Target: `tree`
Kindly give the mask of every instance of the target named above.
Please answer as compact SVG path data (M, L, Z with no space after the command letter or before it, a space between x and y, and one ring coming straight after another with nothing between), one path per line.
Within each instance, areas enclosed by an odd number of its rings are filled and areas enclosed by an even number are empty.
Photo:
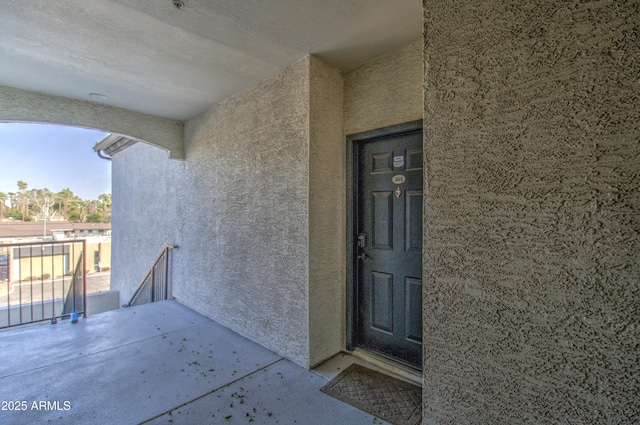
M57 215L63 215L66 220L72 222L103 222L107 223L111 221L112 196L108 193L100 194L96 200L86 200L74 195L70 188L64 188L59 192L55 193L46 188L42 189L33 188L29 190L26 181L19 180L17 184L18 188L17 192L0 193L0 218L7 217L18 220L32 221L34 216L46 221L52 219ZM10 202L10 206L7 211L6 201Z
M102 215L99 213L92 213L87 216L86 221L90 223L100 223L102 220Z
M17 201L17 194L14 192L10 192L6 193L8 194L10 202L10 210L13 210L15 207L16 209Z
M62 214L66 220L69 220L69 203L74 197L73 193L70 188L65 188L56 194L57 202L61 203L58 209Z
M18 202L20 206L20 210L22 218L22 220L28 220L29 214L29 192L27 191L28 185L26 182L19 180L17 184L19 190L18 193Z
M111 194L106 193L98 196L98 209L101 215L101 222L110 222L111 210L112 201Z
M55 197L55 194L45 187L44 189L32 189L30 193L31 205L36 208L37 214L42 217L44 221L52 220L58 212L53 208L53 201Z
M84 222L86 218L86 213L87 209L86 205L86 201L74 195L70 203L69 211L67 219L72 222Z
M0 192L0 220L4 219L4 212L6 207L5 203L7 199L9 199L8 195L6 193L2 192Z

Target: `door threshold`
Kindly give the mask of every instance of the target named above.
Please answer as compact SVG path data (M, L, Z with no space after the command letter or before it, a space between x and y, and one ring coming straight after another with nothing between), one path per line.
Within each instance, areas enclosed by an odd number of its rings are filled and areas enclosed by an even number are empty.
M372 365L391 375L416 385L422 387L423 377L421 371L418 370L396 361L378 354L360 348L356 348L352 351L347 351L347 353L356 358Z

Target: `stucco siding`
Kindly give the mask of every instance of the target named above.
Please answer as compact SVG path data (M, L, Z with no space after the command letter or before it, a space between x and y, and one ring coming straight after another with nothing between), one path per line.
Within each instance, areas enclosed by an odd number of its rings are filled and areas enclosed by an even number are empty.
M114 281L125 302L135 288L130 277L143 274L164 242L179 245L172 257L172 295L181 302L305 367L315 364L338 352L343 347L345 186L344 171L344 144L342 129L342 77L339 72L316 58L309 56L293 64L285 71L229 99L185 124L185 161L168 160L160 151L143 144L137 144L114 156L114 239L118 239L118 252L114 249Z
M184 195L178 218L182 243L174 261L175 282L173 293L176 298L190 307L302 365L308 365L309 353L308 317L309 245L309 57L290 66L287 70L238 95L227 100L202 116L187 123Z
M339 352L344 345L345 278L345 248L344 239L346 214L345 201L345 144L342 132L343 102L343 79L339 72L315 57L311 57L310 88L309 195L309 270L310 276L309 287L310 365L312 366Z
M640 123L638 119L640 52L637 36L640 19L638 1L566 2L532 2L486 1L425 2L425 158L426 164L424 298L424 422L428 424L611 423L636 423L640 421L638 346L640 275Z
M423 114L423 97L422 90L423 74L422 45L421 40L417 40L404 48L378 58L360 67L345 74L344 91L344 131L347 135L421 119Z
M182 161L170 160L165 150L143 143L137 143L117 154L112 162L112 240L111 261L113 265L111 272L111 290L120 291L120 304L126 304L165 244L179 244L179 233L176 227L177 210L182 192L184 163Z

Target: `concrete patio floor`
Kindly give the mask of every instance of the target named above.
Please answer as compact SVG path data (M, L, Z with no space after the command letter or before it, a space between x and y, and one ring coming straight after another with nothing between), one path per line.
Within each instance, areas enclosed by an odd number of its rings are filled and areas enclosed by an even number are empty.
M174 301L164 301L95 315L73 324L66 320L54 325L44 324L0 332L0 424L45 424L52 423L75 424L290 424L388 424L318 391L335 373L325 366L320 373L306 370ZM343 355L339 362L343 368L345 360Z

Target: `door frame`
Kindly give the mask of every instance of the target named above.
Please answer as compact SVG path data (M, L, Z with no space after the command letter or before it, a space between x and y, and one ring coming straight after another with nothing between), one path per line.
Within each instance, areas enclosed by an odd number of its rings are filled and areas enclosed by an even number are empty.
M358 184L358 150L360 145L375 138L394 136L423 129L423 119L353 134L346 136L346 152L347 156L346 161L347 168L346 173L346 208L346 281L346 350L353 351L358 345L358 308L357 304L359 297L357 279L356 249L355 244L357 239L355 222L358 216L358 200L357 196Z

